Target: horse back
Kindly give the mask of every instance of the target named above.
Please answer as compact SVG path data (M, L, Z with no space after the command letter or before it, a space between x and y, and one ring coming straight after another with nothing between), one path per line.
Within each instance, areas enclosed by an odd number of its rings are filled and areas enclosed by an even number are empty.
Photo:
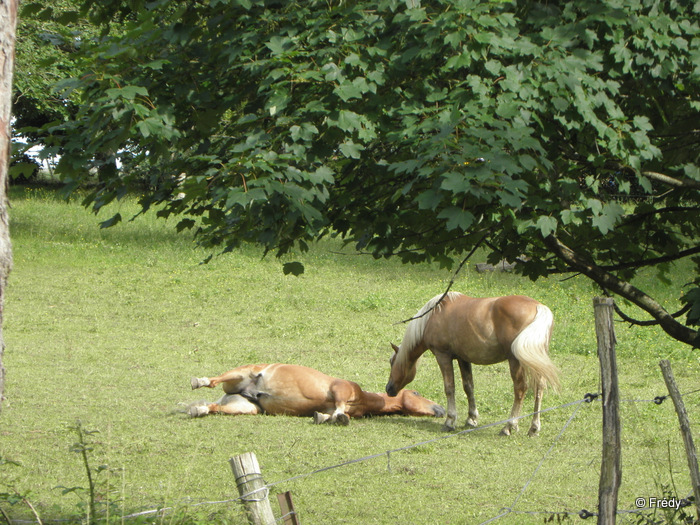
M512 342L522 330L532 322L536 315L539 302L529 297L518 295L484 298L474 298L462 295L455 295L451 300L445 301L437 312L433 314L425 330L424 340L425 346L435 352L447 353L475 364L491 364L503 361L512 357L511 348Z

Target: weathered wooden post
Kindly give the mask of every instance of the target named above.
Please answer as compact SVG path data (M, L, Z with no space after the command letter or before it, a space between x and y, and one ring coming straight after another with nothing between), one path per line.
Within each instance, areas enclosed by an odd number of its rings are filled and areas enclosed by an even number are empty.
M614 524L616 520L616 513L619 487L621 480L620 437L619 400L619 394L615 348L616 341L613 323L613 302L611 298L595 297L594 302L595 322L602 386L603 408L603 430L601 471L599 485L599 501L598 524Z
M287 492L279 494L277 496L281 511L282 515L282 521L283 525L300 525L300 522L293 505L291 494L288 490Z
M691 431L688 417L682 397L675 382L674 377L669 360L662 360L659 364L671 398L672 398L679 421L681 431L684 442L694 495L697 516L700 521L700 473L698 465L697 455Z
M268 490L263 479L257 459L254 453L245 453L229 460L236 482L239 493L248 513L249 523L255 525L274 525L276 522L268 497Z

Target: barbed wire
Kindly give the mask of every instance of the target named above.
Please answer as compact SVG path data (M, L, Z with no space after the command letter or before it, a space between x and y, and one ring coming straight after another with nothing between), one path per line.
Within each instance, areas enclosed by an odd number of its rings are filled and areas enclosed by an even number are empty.
M536 411L513 418L510 418L480 426L466 429L423 441L350 460L317 469L274 482L268 483L264 486L234 498L218 501L208 501L189 504L190 507L197 507L207 505L226 504L245 500L263 490L268 490L272 487L292 482L335 469L386 456L387 458L387 469L391 471L391 454L408 450L474 432L505 424L510 421L523 419L534 416ZM584 398L557 406L544 409L537 412L540 414L590 402L597 398L601 394L593 394L587 393ZM164 507L162 508L146 510L124 516L125 520L174 510L177 507Z
M543 456L532 474L516 497L511 506L506 508L504 512L486 521L482 522L482 525L492 522L511 513L513 509L527 489L530 484L553 449L578 412L582 404L579 403L548 449ZM582 402L589 402L593 400L587 401L585 397Z
M645 402L654 403L658 405L662 404L662 403L671 396L667 394L665 395L659 395L651 399L633 399L621 400L621 402L638 403L643 403ZM683 397L694 394L700 392L700 389L696 389L688 392L682 393L680 397Z
M510 507L503 507L503 512L481 523L483 525L490 523L510 514L551 515L575 515L583 519L598 515L583 508L577 511L518 511L514 509L541 468L543 464L575 417L583 403L591 403L603 395L599 393L586 393L583 398L556 406L487 424L454 432L426 440L334 464L274 482L234 498L215 501L206 501L194 503L188 502L178 506L163 507L141 511L124 516L123 519L131 519L161 513L165 514L182 507L188 507L193 508L210 505L219 505L245 501L263 491L268 491L272 487L303 479L324 472L386 456L387 460L387 469L391 472L391 454L409 450L441 441L454 438L533 416L537 413L541 414L574 406L574 410L548 449L540 460L537 466L516 497ZM659 395L652 399L641 399L621 400L625 402L641 403L646 402L660 405L670 395ZM648 509L641 508L633 510L618 510L617 514L632 513L640 513ZM685 396L700 393L700 388L680 395ZM286 516L282 516L275 521L281 522ZM14 523L25 523L20 520L13 520ZM54 520L58 524L64 520Z
M503 425L511 421L527 418L533 416L537 413L541 414L579 404L589 402L585 398L555 407L551 407L540 411L522 415L515 418L509 418L496 422L455 432L420 442L355 459L346 461L338 464L325 467L306 473L297 475L287 479L268 484L269 487L275 486L311 476L323 472L380 457L387 455L388 461L388 467L390 470L390 454L408 450L440 441L453 438L473 432L497 426Z
M576 511L551 512L547 511L515 511L514 508L531 483L545 461L575 417L583 403L591 403L603 395L599 393L586 393L582 399L538 411L540 414L569 407L577 406L539 462L532 474L516 497L512 505L504 508L504 512L480 524L485 525L510 514L538 514L555 515L560 514L575 515L583 519L597 516L597 513L583 509ZM391 471L391 454L408 450L454 437L504 424L509 421L522 419L534 416L535 412L523 415L456 432L397 448L328 466L282 480L268 484L267 488L287 483L315 475L323 472L377 458L387 455L387 469ZM661 395L649 400L623 400L627 402L647 402L659 405L670 395ZM633 510L618 510L617 514L639 514L647 509L642 508ZM700 388L680 395L685 396L700 392ZM230 501L241 499L245 495Z

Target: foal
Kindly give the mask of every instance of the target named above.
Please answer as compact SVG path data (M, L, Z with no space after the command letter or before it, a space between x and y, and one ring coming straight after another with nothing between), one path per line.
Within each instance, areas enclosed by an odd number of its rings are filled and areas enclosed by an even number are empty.
M402 390L395 397L363 391L357 383L332 377L310 368L303 366L277 363L240 366L219 376L210 378L191 378L192 389L203 387L213 388L220 384L226 394L214 404L190 406L189 412L191 417L200 417L212 413L220 413L233 415L266 413L275 415L312 416L317 424L328 422L347 425L351 419L371 415L402 414L406 415L442 417L446 414L443 407L421 396L416 391Z

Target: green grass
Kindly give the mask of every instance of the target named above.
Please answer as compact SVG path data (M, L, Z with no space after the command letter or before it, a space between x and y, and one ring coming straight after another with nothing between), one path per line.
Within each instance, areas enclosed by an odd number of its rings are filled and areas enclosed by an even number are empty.
M147 215L104 231L96 226L118 207L97 218L74 203L64 203L47 190L12 188L11 227L15 262L7 295L4 325L7 375L6 398L0 418L0 458L20 463L0 465L0 493L24 494L43 519L79 519L84 494L64 494L57 487L88 486L80 456L70 450L77 437L70 429L79 418L84 428L94 430L90 462L110 468L97 476L100 502L115 518L144 509L173 506L177 511L162 519L151 516L148 521L246 523L237 502L193 507L196 503L232 499L237 493L227 459L243 452L255 452L273 493L290 490L303 524L377 523L384 524L479 523L500 514L507 506L521 512L594 510L597 503L601 432L600 402L579 405L544 413L540 437L527 438L528 419L510 439L498 436L499 426L431 443L375 458L287 482L283 480L333 465L444 436L441 420L394 417L356 420L348 427L315 426L308 419L265 416L215 417L191 420L178 411L178 403L218 397L216 391L190 391L189 377L218 374L239 365L260 362L300 363L359 383L367 390L382 391L388 378L389 342L399 342L405 326L394 323L410 316L430 298L444 290L452 273L432 265L403 266L398 262L337 253L343 247L331 239L284 260L303 260L307 272L299 277L283 276L281 262L252 247L199 264L208 254L194 248L190 238L174 233L174 224ZM562 393L545 395L544 408L563 405L600 389L592 306L595 289L581 278L542 280L534 283L510 274L477 274L471 267L463 269L453 289L475 296L525 293L551 306L557 320L551 354L562 372ZM633 509L636 497L659 497L673 482L680 497L690 494L690 482L673 404L623 403L623 481L619 498L620 509ZM632 328L617 323L618 359L622 399L648 399L667 393L657 361L670 358L682 392L699 388L700 355L652 328ZM506 364L475 368L476 395L483 425L506 419L513 396ZM444 405L441 377L432 355L423 356L413 388ZM696 440L700 441L700 393L685 398ZM511 514L497 521L506 524L540 523L548 514ZM32 519L26 503L10 505L0 497L0 507L14 518ZM649 272L639 282L670 302L670 296ZM136 202L128 199L118 206L124 218L136 213ZM466 419L466 397L457 396L460 427ZM620 522L635 523L634 517L621 517ZM575 409L577 414L558 438ZM688 280L681 267L676 278Z

